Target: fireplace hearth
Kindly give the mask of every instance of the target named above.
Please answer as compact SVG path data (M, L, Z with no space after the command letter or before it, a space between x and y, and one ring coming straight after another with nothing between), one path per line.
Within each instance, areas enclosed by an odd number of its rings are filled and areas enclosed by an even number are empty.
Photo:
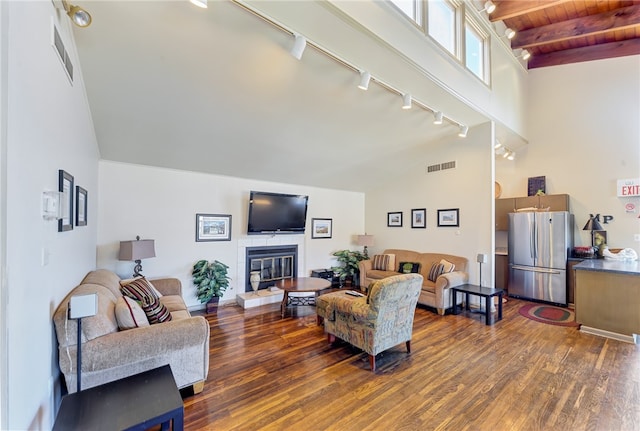
M253 272L259 272L260 276L260 282L258 290L266 289L272 286L279 280L295 277L297 273L298 255L298 245L279 245L275 246L246 247L245 284L245 292L253 292L250 281L250 274Z

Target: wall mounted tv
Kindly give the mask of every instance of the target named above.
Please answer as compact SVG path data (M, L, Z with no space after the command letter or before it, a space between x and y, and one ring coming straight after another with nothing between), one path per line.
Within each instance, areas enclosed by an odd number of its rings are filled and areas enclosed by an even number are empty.
M288 194L251 191L250 195L248 217L248 234L303 234L305 230L308 196L302 195L292 195Z

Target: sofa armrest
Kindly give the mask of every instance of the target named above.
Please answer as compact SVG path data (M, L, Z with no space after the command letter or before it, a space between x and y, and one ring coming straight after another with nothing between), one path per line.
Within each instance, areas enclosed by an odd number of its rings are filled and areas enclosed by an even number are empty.
M157 290L164 295L175 295L182 296L182 288L180 280L176 278L160 278L156 279L150 279L150 281Z
M368 271L372 269L372 262L369 258L365 260L359 261L359 271L360 289L366 291L368 287L366 282L367 276L367 271Z
M82 369L86 371L102 370L143 361L150 358L156 357L163 352L175 352L190 347L202 345L203 349L207 349L209 336L209 324L203 316L195 316L190 318L171 321L105 335L82 344ZM75 371L76 346L70 346L68 355L60 351L60 369L65 373L71 372L71 362Z
M436 279L436 289L447 289L468 283L468 273L461 271L453 271L453 272L442 274Z

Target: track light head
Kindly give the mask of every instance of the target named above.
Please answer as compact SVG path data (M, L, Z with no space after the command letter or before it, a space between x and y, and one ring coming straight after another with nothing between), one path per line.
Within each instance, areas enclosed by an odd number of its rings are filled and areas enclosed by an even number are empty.
M511 151L508 156L507 159L511 161L513 161L515 158L516 153L512 151Z
M496 138L494 146L494 150L497 150L502 147L502 143L497 139Z
M460 125L460 129L458 135L458 136L462 138L466 138L468 133L469 127L465 125Z
M523 59L524 60L528 60L531 56L531 55L529 51L525 49L523 49L519 57Z
M365 71L361 71L360 74L360 82L358 86L358 88L359 88L363 90L367 90L371 79L371 75L369 72Z
M80 27L87 27L92 23L92 18L90 14L84 9L79 6L69 4L66 0L63 0L62 3L65 10L67 14L74 24Z
M516 34L516 31L510 28L506 28L504 33L507 38L508 39L510 40L514 38Z
M484 8L478 12L482 12L485 11L489 14L490 14L495 11L496 7L496 6L491 0L487 0L484 4Z
M201 8L208 8L207 1L208 0L188 0L193 4Z
M406 92L403 96L403 102L402 109L409 110L407 109L411 109L412 105L412 98L411 94L407 93Z
M441 111L438 111L434 112L434 119L433 124L439 125L443 123L443 114Z
M301 59L306 47L307 43L307 41L305 37L298 34L296 34L294 44L290 52L293 57L299 60Z

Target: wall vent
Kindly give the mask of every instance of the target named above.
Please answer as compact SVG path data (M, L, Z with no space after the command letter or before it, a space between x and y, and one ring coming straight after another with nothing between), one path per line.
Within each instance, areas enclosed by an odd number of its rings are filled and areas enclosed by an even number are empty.
M427 173L435 172L440 170L441 168L440 164L436 164L427 167Z
M70 80L71 83L73 83L73 65L57 28L54 23L52 27L53 27L52 43L54 49L58 55L67 76Z
M446 162L441 164L441 168L442 170L455 168L456 166L456 162L454 161L449 161L451 162Z

